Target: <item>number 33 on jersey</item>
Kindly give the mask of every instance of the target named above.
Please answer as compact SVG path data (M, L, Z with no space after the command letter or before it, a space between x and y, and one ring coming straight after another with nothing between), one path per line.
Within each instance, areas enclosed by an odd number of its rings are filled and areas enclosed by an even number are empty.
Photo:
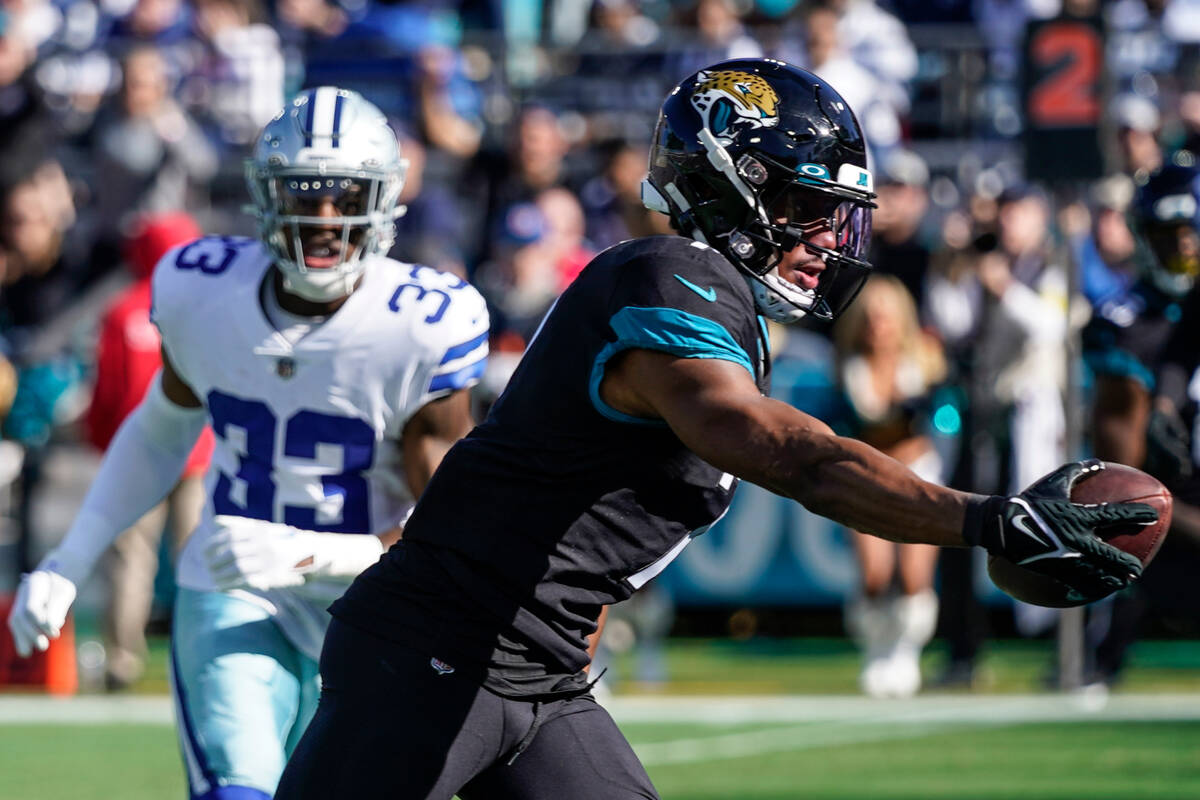
M486 361L488 318L484 302L472 287L452 275L379 257L365 272L362 284L335 314L293 344L270 323L263 306L271 260L268 251L254 239L206 237L169 253L155 271L153 317L177 372L206 406L218 443L207 481L209 498L200 532L220 513L274 521L319 531L377 534L401 520L413 501L403 478L399 440L406 421L427 402L477 382Z

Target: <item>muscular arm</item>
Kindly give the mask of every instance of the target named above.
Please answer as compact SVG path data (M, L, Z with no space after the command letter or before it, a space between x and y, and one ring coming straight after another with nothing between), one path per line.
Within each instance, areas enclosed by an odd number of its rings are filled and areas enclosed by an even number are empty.
M687 448L716 467L798 501L808 509L857 530L896 541L948 545L964 545L961 534L968 495L921 480L899 462L858 441L835 435L825 423L781 402L761 396L746 370L735 363L712 359L682 359L662 352L634 349L611 362L600 392L607 403L619 410L636 416L664 419Z
M414 498L419 498L433 473L452 445L470 431L474 424L470 412L470 397L468 389L462 389L428 403L410 417L403 430L401 440L405 478ZM385 549L401 538L402 528L396 528L380 536Z
M183 408L193 409L201 407L201 402L190 387L185 383L176 370L164 346L161 350L162 369L161 378L163 393L172 403Z

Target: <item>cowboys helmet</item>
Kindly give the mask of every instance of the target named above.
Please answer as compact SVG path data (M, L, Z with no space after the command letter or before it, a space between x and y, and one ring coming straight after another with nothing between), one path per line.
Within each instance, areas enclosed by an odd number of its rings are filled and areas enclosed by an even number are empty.
M1137 188L1129 213L1131 227L1148 253L1144 259L1150 280L1161 292L1178 299L1189 291L1200 274L1200 168L1178 164L1167 164L1151 175Z
M863 134L851 108L827 82L807 71L772 59L743 59L720 62L687 78L669 94L662 107L650 153L648 178L643 185L643 201L648 208L668 214L680 232L713 246L747 275L760 313L773 320L788 323L808 315L833 320L853 300L872 268L863 258L869 239L874 193ZM777 268L784 254L800 246L821 257L824 264L815 287L808 290L781 277ZM834 235L834 247L823 246L812 240L826 230Z
M261 238L269 246L289 291L315 302L326 302L351 293L370 257L388 252L394 240L394 221L405 212L398 202L407 167L395 135L382 112L355 91L326 86L300 92L263 128L246 163L246 178L254 205L248 209L258 217Z

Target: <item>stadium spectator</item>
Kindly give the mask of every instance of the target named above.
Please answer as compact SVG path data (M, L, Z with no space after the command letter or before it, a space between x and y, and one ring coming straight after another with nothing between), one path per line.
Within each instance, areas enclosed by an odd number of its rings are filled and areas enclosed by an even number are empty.
M664 225L662 216L648 211L641 200L641 183L646 173L646 150L626 142L619 141L608 146L605 167L602 172L584 183L579 198L584 210L587 239L597 248L601 250L626 239L649 235L669 233L669 228Z
M1065 421L1061 392L1066 364L1065 342L1067 298L1065 269L1051 256L1048 226L1049 210L1044 193L1029 184L1020 184L1007 188L995 204L995 233L981 233L970 247L931 273L926 296L927 317L951 354L956 379L965 395L961 454L949 485L972 491L1008 491L1062 456ZM951 651L941 683L962 685L973 683L985 622L973 586L974 566L960 550L942 552L941 587L942 626ZM989 204L979 201L980 216L987 219Z
M895 16L879 6L876 0L821 0L837 14L837 35L842 48L859 64L867 68L876 77L887 93L887 102L901 114L907 112L909 105L908 83L916 76L918 67L917 52L903 23Z
M944 481L942 459L929 438L929 394L946 373L939 344L920 329L915 301L903 283L893 275L873 275L854 303L834 326L837 378L847 405L850 424L846 433L897 459L925 480L940 484ZM853 544L860 571L858 591L846 606L846 625L864 653L859 683L864 693L874 697L909 697L922 685L919 660L922 649L932 636L937 622L937 600L933 585L938 549L922 544L900 544L852 531Z
M269 24L260 0L194 0L193 28L203 46L201 55L190 74L185 76L181 91L187 105L205 122L216 130L223 141L232 146L247 145L256 133L279 109L283 102L285 67L279 35Z
M208 183L218 171L218 154L197 123L171 96L169 70L160 52L154 47L140 46L130 51L122 60L123 87L97 123L94 135L93 157L95 165L94 191L95 195L94 222L100 234L92 257L112 266L119 260L120 243L133 220L143 215L179 211L202 213L208 208Z
M56 426L72 417L73 399L82 379L82 365L59 321L76 301L89 276L76 233L76 210L65 174L57 161L44 155L38 160L17 165L22 171L10 186L0 187L0 248L3 252L3 282L0 286L0 334L7 355L17 371L17 391L3 423L3 437L15 441L25 448L16 513L18 536L17 568L23 572L31 567L35 511L32 501L41 485L46 449Z
M85 420L90 443L101 452L107 449L121 422L139 405L162 364L160 354L161 338L150 319L152 273L160 258L169 250L203 235L195 221L184 213L148 215L136 221L125 243L125 264L136 282L117 296L104 313L99 328L92 398ZM158 566L159 543L169 523L172 555L177 555L199 520L205 499L203 480L214 447L211 429L207 427L193 448L178 482L168 495L116 539L101 565L109 586L109 599L103 618L106 653L105 687L112 692L133 685L143 673L147 651L145 631L150 616Z
M490 237L504 229L509 212L514 206L532 202L538 193L549 188L565 185L567 180L566 158L570 145L555 112L543 106L530 105L519 112L510 131L506 157L493 151L481 151L475 161L472 173L463 184L476 190L467 193L478 202L482 200L482 222L477 228L484 237ZM478 263L493 258L486 238L477 244L474 261Z
M1093 184L1091 191L1090 229L1083 235L1077 236L1071 242L1074 260L1078 268L1080 290L1095 311L1103 317L1125 301L1136 276L1137 247L1125 216L1134 191L1134 183L1125 174L1115 174Z
M401 192L399 203L407 209L396 225L396 240L389 255L401 261L426 265L466 277L463 215L458 198L445 184L427 180L427 150L417 139L400 133L401 152L408 163L404 187Z
M542 243L547 251L547 257L555 263L559 292L565 289L595 255L596 251L586 239L584 213L578 198L569 190L559 187L545 190L536 197L535 202L546 223L546 230Z
M697 0L694 4L680 7L684 36L683 41L675 42L667 52L662 69L667 74L689 74L710 64L728 59L757 57L763 54L762 46L747 32L742 19L745 9L731 0Z
M413 127L426 148L427 170L446 185L456 185L468 162L478 153L482 142L483 126L480 117L480 99L476 90L463 76L460 53L445 45L428 45L419 49L414 56L414 71L411 90L414 101Z
M930 257L930 249L923 228L929 203L928 189L929 177L928 167L920 156L909 150L896 149L882 158L877 178L877 208L873 215L871 261L877 271L897 276L917 304L922 301Z
M1159 137L1161 126L1161 114L1153 101L1139 95L1127 94L1114 100L1111 113L1116 126L1117 146L1122 171L1136 179L1143 179L1161 166L1163 158Z
M557 255L548 244L549 224L544 213L536 202L512 204L502 219L489 247L494 257L480 265L475 275L475 283L488 302L491 314L493 335L516 334L524 343L529 341L545 313L562 290L562 281Z
M901 131L896 104L899 100L878 77L854 58L841 41L841 29L837 12L827 5L819 4L811 6L802 6L803 34L803 52L797 52L793 44L783 44L778 55L785 60L803 64L824 78L842 94L850 104L864 129L873 154L876 159L900 141ZM905 107L908 98L904 95Z

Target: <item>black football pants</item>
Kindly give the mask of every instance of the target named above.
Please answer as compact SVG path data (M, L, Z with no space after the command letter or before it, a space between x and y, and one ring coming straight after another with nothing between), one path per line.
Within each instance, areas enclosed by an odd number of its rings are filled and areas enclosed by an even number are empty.
M481 686L478 676L469 677L437 660L436 654L423 653L377 638L334 620L326 637L321 660L323 687L318 710L283 773L275 800L448 800L456 794L463 800L657 800L657 796L647 774L609 714L588 695L538 702L499 697Z

